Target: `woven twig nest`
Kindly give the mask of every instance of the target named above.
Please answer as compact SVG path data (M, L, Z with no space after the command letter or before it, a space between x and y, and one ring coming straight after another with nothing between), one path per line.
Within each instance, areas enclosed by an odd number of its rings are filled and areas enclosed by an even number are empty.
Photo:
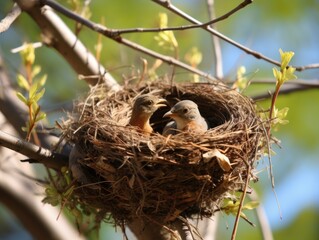
M88 98L76 107L77 116L70 120L66 126L64 133L66 140L74 143L82 149L82 156L78 159L88 180L78 184L78 188L74 193L81 202L98 209L105 214L111 215L116 222L124 222L137 217L146 217L164 222L174 221L179 215L207 217L211 216L228 193L243 189L245 180L254 178L253 174L247 175L247 164L253 167L255 162L260 156L261 141L264 135L264 125L257 115L255 107L250 99L220 83L194 84L180 84L172 86L168 84L156 82L139 88L129 87L108 96L102 85L92 89ZM180 133L176 135L167 137L162 136L161 132L168 120L161 117L170 107L158 109L151 119L155 133L147 137L131 126L126 126L129 120L134 99L140 93L151 93L167 99L172 106L179 100L189 99L196 102L202 115L209 122L210 129L204 134Z

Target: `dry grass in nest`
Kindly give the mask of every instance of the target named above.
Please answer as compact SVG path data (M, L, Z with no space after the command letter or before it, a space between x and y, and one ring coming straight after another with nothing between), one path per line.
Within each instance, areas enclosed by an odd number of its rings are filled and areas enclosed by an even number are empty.
M89 180L84 184L78 183L79 187L74 193L82 203L98 209L103 213L111 215L117 223L140 217L168 222L176 219L179 215L190 216L208 217L212 215L226 195L242 189L247 178L251 179L255 177L251 172L247 177L247 164L253 167L256 160L261 156L261 142L264 137L264 127L251 100L244 96L220 83L208 84L179 84L172 87L168 84L157 82L137 89L128 87L107 97L103 86L94 87L86 100L77 106L77 117L69 121L64 131L65 139L81 147L84 154L80 161ZM170 107L158 109L150 120L156 133L148 137L136 131L134 127L126 126L130 117L132 104L137 94L150 92L165 98L173 105L179 100L190 99L197 103L201 113L208 121L210 128L204 135L180 133L174 136L163 137L160 133L169 119L162 119L163 115Z

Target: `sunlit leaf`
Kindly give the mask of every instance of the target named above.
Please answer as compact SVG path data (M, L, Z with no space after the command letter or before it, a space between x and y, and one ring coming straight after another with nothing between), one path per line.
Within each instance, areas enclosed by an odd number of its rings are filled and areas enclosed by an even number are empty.
M32 76L33 78L38 75L41 71L41 66L37 65L34 65L32 71Z
M168 23L168 18L166 13L159 13L158 15L159 23L159 27L162 28L166 28Z
M290 80L297 79L297 77L298 76L294 75L294 73L296 69L292 67L287 67L289 68L285 68L284 72L283 76L284 74L284 82Z
M32 114L33 120L35 120L40 111L40 106L38 106L38 105L35 101L32 105L32 110L33 108Z
M45 88L42 88L39 92L35 93L32 100L36 102L38 102L43 96L45 92Z
M47 74L46 74L44 75L40 78L40 79L35 82L38 82L41 88L42 87L45 85L47 78Z
M285 81L296 79L297 77L294 73L296 69L292 67L288 67L289 64L294 54L293 52L284 52L280 49L279 51L281 56L281 67L279 71L277 68L273 68L273 74L277 81L277 85L279 85L279 88Z
M189 63L191 66L196 67L202 62L202 54L198 49L197 47L192 47L185 55L185 61Z
M34 44L28 43L23 43L24 47L22 51L20 51L20 54L24 63L24 65L32 65L34 63L35 59L35 51L33 45Z
M171 50L173 50L177 48L178 47L178 43L174 35L173 31L160 31L154 38L157 42L159 46L167 48ZM160 29L161 28L167 28L168 18L166 13L159 13L159 20L158 20Z
M32 99L37 91L38 91L39 85L40 84L34 83L33 83L30 88L29 91L29 99Z
M247 87L249 83L248 78L243 75L246 73L246 68L244 66L240 66L237 70L237 78L232 87L233 88L240 92L247 88Z
M273 74L277 81L280 85L283 83L282 80L282 74L278 69L274 67L273 70Z
M25 104L28 105L28 100L24 97L22 93L18 92L16 94L19 99Z
M291 51L287 52L283 52L282 49L279 49L280 54L281 58L281 70L285 69L289 64L291 60L294 55L294 52Z
M247 203L243 206L243 210L245 209L250 210L254 209L258 207L260 203L259 201L251 201Z
M30 85L29 83L23 75L19 74L17 76L17 82L19 86L19 87L23 88L23 89L28 91L30 89Z
M46 113L42 112L40 112L37 117L35 121L37 122L42 120L46 118Z

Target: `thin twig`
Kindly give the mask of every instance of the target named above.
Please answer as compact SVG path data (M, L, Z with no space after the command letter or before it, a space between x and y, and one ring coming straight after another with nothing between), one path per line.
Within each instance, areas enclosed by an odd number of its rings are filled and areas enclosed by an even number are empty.
M222 55L220 43L219 38L213 35L212 36L212 41L214 60L216 78L221 79L223 78L223 72ZM215 17L215 7L214 0L207 0L207 7L208 11L209 19L214 19ZM210 27L214 29L216 29L214 24L211 24Z
M200 24L196 24L179 26L175 27L155 28L139 28L119 29L108 29L109 32L110 30L110 34L118 35L118 36L123 34L134 33L158 32L167 31L179 31L206 27L223 20L226 19L247 5L253 2L251 1L253 0L245 0L233 9L220 17L216 18L214 18L211 20L207 22Z
M70 18L97 32L102 34L107 37L119 43L127 46L133 49L153 57L161 60L169 64L174 65L203 77L209 80L216 80L215 78L208 74L190 66L187 64L175 59L175 58L164 55L158 53L131 41L121 37L117 31L113 31L100 24L96 23L84 18L53 1L49 0L40 0L41 3L47 5L51 7L62 14Z
M205 30L225 41L234 46L240 49L246 53L253 56L258 59L260 59L280 67L281 63L270 58L258 52L254 51L249 48L244 46L237 42L222 34L208 26L201 26L204 24L187 14L175 6L168 0L151 0L154 2L164 7L174 13L189 21L190 22L198 25ZM315 63L317 64L312 64L304 66L291 66L295 68L296 68L297 71L303 71L308 69L312 69L319 68L319 63Z
M111 39L155 58L160 59L166 63L175 65L206 78L211 80L215 80L212 76L175 59L158 53L121 37L120 35L124 33L135 32L133 33L142 32L155 32L171 30L183 30L189 28L202 28L214 35L253 56L258 59L262 59L277 66L280 66L280 62L273 60L258 52L254 51L249 48L244 46L222 34L208 26L210 24L218 20L224 19L245 6L252 1L246 0L232 11L229 12L232 14L226 14L220 18L214 20L207 23L202 23L199 21L188 15L167 1L151 0L165 7L169 10L189 21L197 25L193 26L186 26L186 28L182 26L175 28L157 28L145 29L141 28L118 30L112 30L100 24L98 24L86 19L71 11L52 0L39 0L42 4L47 5L66 16L76 21L97 32L98 32ZM312 65L300 66L294 66L298 72L308 69L319 68L319 64L310 64Z
M286 85L296 85L300 86L315 87L319 87L319 79L297 79L295 80L287 81L283 84ZM256 79L253 81L251 81L251 84L271 84L275 85L277 81L274 79L269 79L263 78L265 79Z
M315 89L319 88L319 86L317 85L308 86L302 85L297 85L295 86L291 85L289 85L284 86L280 89L279 94L280 95L292 93L300 91ZM252 96L251 98L255 100L255 101L267 99L272 97L272 92L267 92Z

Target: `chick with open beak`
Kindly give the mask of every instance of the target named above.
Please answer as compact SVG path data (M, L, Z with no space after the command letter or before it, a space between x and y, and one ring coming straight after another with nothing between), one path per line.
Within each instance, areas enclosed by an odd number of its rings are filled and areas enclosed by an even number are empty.
M132 111L132 115L129 122L129 125L138 127L140 131L147 135L151 134L153 131L153 129L150 124L150 119L154 112L159 108L167 106L167 102L165 99L157 97L157 96L149 94L144 94L137 97L134 103Z
M208 130L208 125L205 119L201 115L199 111L198 107L196 103L190 100L182 100L173 106L169 112L165 113L163 117L171 117L174 121L169 122L165 127L163 131L163 136L167 136L170 134L176 134L179 132L188 131L190 132L203 133Z

